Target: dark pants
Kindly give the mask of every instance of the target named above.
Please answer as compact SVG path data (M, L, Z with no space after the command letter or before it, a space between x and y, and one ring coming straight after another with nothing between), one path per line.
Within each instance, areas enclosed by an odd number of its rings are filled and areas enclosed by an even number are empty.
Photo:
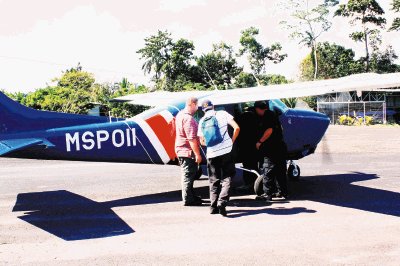
M263 187L264 193L270 196L277 190L284 195L287 195L288 192L287 188L286 169L286 160L282 157L268 157L267 155L264 159L261 170L263 175Z
M257 158L257 157L248 156L247 158L243 158L243 162L242 163L244 168L251 170L256 170L257 172L259 168L258 165L259 161ZM253 173L247 171L243 171L243 180L246 186L251 187L253 187L256 179L257 179L257 176Z
M224 207L226 206L229 199L231 182L231 178L235 175L235 166L230 153L213 158L208 158L207 163L209 179L210 187L210 194L211 208Z
M181 165L182 178L181 183L182 181L182 199L184 203L189 204L195 202L196 199L193 187L193 185L198 167L194 159L192 158L183 157L179 157L180 167Z

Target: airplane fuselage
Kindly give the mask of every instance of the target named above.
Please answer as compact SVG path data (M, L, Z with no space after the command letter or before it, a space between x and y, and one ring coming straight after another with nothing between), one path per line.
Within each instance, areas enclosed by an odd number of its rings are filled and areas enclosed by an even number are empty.
M85 124L29 131L15 132L8 134L0 134L0 140L22 141L36 139L46 139L41 145L33 145L27 148L16 150L4 155L8 157L72 160L116 162L167 164L177 164L174 149L175 132L174 123L174 118L180 110L184 108L183 101L173 105L162 108L153 108L128 120ZM271 109L277 112L283 129L284 140L287 146L287 160L299 159L313 153L325 132L330 121L325 115L314 112L287 108L280 100L270 100Z

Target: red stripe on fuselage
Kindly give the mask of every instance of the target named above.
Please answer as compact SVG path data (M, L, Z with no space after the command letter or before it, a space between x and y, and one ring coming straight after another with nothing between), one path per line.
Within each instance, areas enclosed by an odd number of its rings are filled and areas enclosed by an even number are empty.
M164 147L167 153L171 160L173 160L176 158L175 147L175 138L176 134L175 130L174 121L172 119L170 123L167 123L167 122L163 116L159 114L157 114L145 120L154 132L161 143Z

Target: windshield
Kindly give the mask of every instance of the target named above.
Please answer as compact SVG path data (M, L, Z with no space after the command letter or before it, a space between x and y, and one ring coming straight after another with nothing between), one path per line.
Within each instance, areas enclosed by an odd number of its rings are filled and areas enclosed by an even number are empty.
M274 100L270 100L269 103L270 110L274 111L279 114L281 114L285 112L289 109L281 100L275 99Z

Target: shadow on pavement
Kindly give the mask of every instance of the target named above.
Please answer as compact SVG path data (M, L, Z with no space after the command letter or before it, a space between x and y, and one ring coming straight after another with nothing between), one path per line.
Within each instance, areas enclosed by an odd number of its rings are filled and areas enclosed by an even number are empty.
M336 206L349 208L376 213L400 217L400 193L353 184L354 182L365 181L380 178L375 174L368 174L357 172L347 174L325 175L304 177L298 182L289 182L291 194L290 200L308 200Z
M18 218L54 235L60 238L68 241L99 238L109 237L134 233L134 230L111 209L114 207L155 204L181 201L181 190L144 195L105 202L97 202L77 194L64 190L59 191L50 191L26 193L18 194L15 206L13 208L12 212L25 212L24 215L18 216ZM204 198L208 197L208 187L201 187L194 190Z
M351 183L371 180L380 178L375 174L369 174L357 172L331 175L307 176L303 177L299 181L293 182L288 182L290 195L289 201L304 200L308 200L336 206L356 209L376 213L400 217L400 193L381 189L371 188ZM256 202L252 203L250 199L235 199L231 201L231 205L245 207L257 207L265 206L265 203ZM254 198L256 196L252 195L250 197Z
M72 240L76 240L100 238L129 234L135 231L107 206L105 205L68 191L62 190L58 191L51 191L18 194L16 203L13 209L13 212L21 211L25 212L24 215L17 217L58 237L68 241Z
M112 208L113 207L132 206L139 205L155 204L171 202L179 202L182 200L181 191L180 189L175 191L163 192L153 194L149 194L121 199L106 202L102 203ZM196 195L200 196L204 199L209 198L209 190L208 186L201 187L195 188Z
M97 202L68 191L61 190L18 194L13 212L24 211L24 215L19 216L19 218L37 227L65 240L78 240L108 237L133 233L133 229L111 209L117 207L164 203L181 201L181 190L143 195L103 202ZM346 207L376 213L400 217L400 193L385 190L366 187L352 184L354 182L370 180L380 178L374 174L356 173L319 176L312 176L304 177L298 182L290 182L291 197L288 201L309 200L341 207ZM250 195L248 199L233 199L229 206L246 207L266 207L261 209L235 210L229 210L229 217L240 217L260 214L283 215L291 215L301 213L312 213L316 211L300 207L290 208L276 208L272 205L267 208L264 202L258 202L254 200L254 195ZM197 193L204 198L208 198L208 186L196 188ZM280 204L287 201L279 201Z
M233 210L229 210L228 213L228 217L231 218L236 218L245 216L249 216L261 214L280 215L292 215L302 213L313 213L317 212L315 210L311 210L303 207L299 207L289 208L280 207L276 208L265 208L261 209Z

